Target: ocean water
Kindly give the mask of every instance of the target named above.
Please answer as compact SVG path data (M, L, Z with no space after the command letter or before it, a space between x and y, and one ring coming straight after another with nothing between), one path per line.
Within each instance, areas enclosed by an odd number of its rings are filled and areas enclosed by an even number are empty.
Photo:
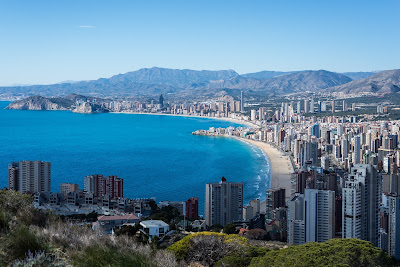
M63 182L77 183L83 190L83 181L85 176L93 174L116 175L124 179L124 196L132 198L155 197L157 201L168 200L182 201L192 197L198 197L200 214L204 213L205 183L218 182L224 175L228 181L244 182L244 201L246 205L253 198L265 199L265 192L270 183L271 172L268 159L260 149L232 138L196 136L190 134L195 130L217 127L239 126L234 123L204 118L195 118L153 115L115 114L77 114L67 111L42 111L4 110L9 102L0 102L0 188L8 186L7 173L8 163L13 161L30 160L50 161L52 165L52 178L51 185L52 191L59 192L59 185Z

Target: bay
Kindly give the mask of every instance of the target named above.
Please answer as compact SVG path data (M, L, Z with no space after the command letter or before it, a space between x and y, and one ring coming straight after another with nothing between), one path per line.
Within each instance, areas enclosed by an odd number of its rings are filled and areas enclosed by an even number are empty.
M230 138L197 136L191 135L194 130L215 127L239 126L238 124L214 119L153 115L129 114L77 114L67 111L44 111L4 110L9 102L0 102L0 187L8 187L7 164L13 161L30 160L50 161L52 165L52 174L51 189L57 193L61 182L77 183L82 190L85 176L93 174L116 175L124 179L124 196L131 198L155 197L157 201L168 200L184 201L191 197L199 197L199 211L203 215L204 207L205 183L219 182L222 176L233 182L244 182L244 204L254 198L265 199L265 192L270 183L271 172L268 159L261 150L246 143Z

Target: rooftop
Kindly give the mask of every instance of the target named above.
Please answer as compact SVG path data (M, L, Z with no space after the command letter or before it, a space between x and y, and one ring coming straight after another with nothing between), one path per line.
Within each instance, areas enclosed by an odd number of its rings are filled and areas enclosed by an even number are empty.
M143 221L140 223L143 227L147 228L154 227L164 227L168 226L168 224L160 220L146 220L148 221Z

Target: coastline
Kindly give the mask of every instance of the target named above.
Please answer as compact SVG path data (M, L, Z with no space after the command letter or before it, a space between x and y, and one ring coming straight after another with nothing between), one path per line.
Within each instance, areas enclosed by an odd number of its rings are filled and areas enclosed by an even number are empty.
M271 174L271 181L270 188L286 188L286 201L290 199L292 186L291 179L291 175L294 171L290 162L289 158L276 148L270 144L264 142L247 139L239 138L235 138L248 143L258 147L268 156L270 163L272 173Z
M108 113L117 114L127 114L146 115L151 115L166 116L185 117L194 118L198 118L213 119L226 121L234 123L241 124L245 125L251 128L255 128L253 127L259 128L259 126L255 124L248 121L231 118L223 117L210 117L206 116L186 115L176 114L156 113L149 113L131 112L110 112Z

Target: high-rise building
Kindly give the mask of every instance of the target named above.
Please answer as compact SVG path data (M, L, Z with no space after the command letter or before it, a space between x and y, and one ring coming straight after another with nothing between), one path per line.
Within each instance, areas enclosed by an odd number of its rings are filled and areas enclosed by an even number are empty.
M343 110L345 113L348 109L347 104L345 100L343 100Z
M315 123L312 127L312 135L316 137L316 138L320 138L320 125L318 122L316 125Z
M256 110L252 109L251 112L251 120L254 121L256 120Z
M310 112L313 113L314 113L314 109L315 105L313 97L310 102Z
M286 205L285 200L286 192L285 188L275 188L271 189L268 189L266 193L266 218L269 219L273 219L272 216L273 211L278 208L287 206Z
M240 107L240 111L243 112L244 112L244 93L245 92L241 91L241 96Z
M332 113L335 113L336 108L335 101L336 100L332 100L331 105L332 103Z
M309 113L310 111L310 109L309 100L304 100L304 111L305 113Z
M324 242L330 239L334 238L335 230L335 192L327 190L310 189L306 188L304 194L295 193L288 203L289 210L288 213L288 242L291 244L301 244L311 242Z
M211 226L217 224L224 226L229 223L238 220L242 220L243 204L243 182L228 182L223 176L219 183L212 183L206 184L205 203L205 215L206 225Z
M361 164L357 164L351 168L348 179L345 183L344 187L342 190L342 238L356 238L369 241L376 246L378 245L379 221L380 186L381 177L377 170L373 165Z
M190 197L186 202L186 217L193 220L198 219L198 198L196 197Z
M361 151L360 136L355 136L354 139L354 145L353 162L355 164L360 164L361 162Z
M159 104L161 105L161 109L164 105L164 98L162 94L161 94L159 98Z
M388 251L389 255L393 256L397 259L395 260L400 260L400 196L396 195L393 195L388 197L389 207L388 214L389 212L388 229Z
M116 176L109 176L105 177L102 175L91 175L84 178L84 192L88 193L92 193L94 197L100 198L104 196L107 196L111 198L123 198L123 179Z
M51 166L50 162L34 161L21 161L19 162L13 162L9 164L8 172L9 174L9 189L11 189L25 193L50 192L51 176Z

